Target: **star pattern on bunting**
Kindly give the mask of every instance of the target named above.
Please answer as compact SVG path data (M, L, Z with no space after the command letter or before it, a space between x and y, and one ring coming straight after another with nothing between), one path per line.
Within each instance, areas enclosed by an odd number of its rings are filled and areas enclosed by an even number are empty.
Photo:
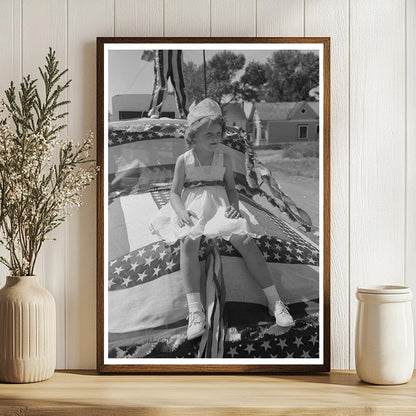
M144 131L134 131L113 129L109 130L108 146L117 146L129 143L146 140L151 140L169 138L174 138L183 139L186 127L186 122L180 123L152 123L144 124Z
M109 130L108 139L108 146L112 147L134 142L148 140L153 140L171 138L184 139L184 136L187 124L183 122L181 123L168 123L152 123L144 124L144 130L135 132L133 131L117 129L113 129ZM227 126L222 143L227 146L239 152L245 153L247 149L247 145L239 136L238 132Z
M262 320L259 326L251 328L248 334L243 338L244 329L236 335L243 337L238 341L230 337L224 344L224 358L319 358L319 328L305 326L306 330L300 329L299 325L282 335L277 332L261 332L258 328L265 325ZM124 290L147 283L178 271L180 266L179 261L179 242L169 246L162 241L155 241L138 249L122 255L108 262L108 291ZM283 235L279 232L279 238L267 235L254 240L268 263L279 263L302 264L314 266L319 265L319 252L313 244L283 219L273 214L267 209L251 199L255 191L247 191L248 187L245 175L236 173L236 181L241 200L260 210L283 231ZM160 139L176 139L183 140L186 126L186 121L168 123L148 122L141 131L121 130L109 130L108 146L118 146L146 140L154 140L157 146L163 146L163 142L156 143ZM170 186L167 180L152 182L144 188L124 186L122 195L137 194L145 189L152 197L159 209L169 201ZM232 149L243 154L250 150L249 143L242 139L237 129L227 127L222 143ZM238 251L226 240L216 240L221 256L240 257ZM176 353L183 358L194 358L198 356L193 342L184 344L184 348ZM201 241L199 256L201 261L205 260L211 248L204 237ZM165 348L159 352L167 356ZM113 192L115 199L120 193ZM248 194L244 201L244 193ZM273 323L271 328L277 327Z
M123 255L109 263L109 282L108 286L109 290L117 290L138 285L155 279L163 275L179 270L179 255L178 250L179 242L172 246L167 245L162 242L155 242L131 252L127 255Z
M179 241L172 245L165 244L163 241L157 241L149 244L139 249L117 258L109 262L108 285L108 290L118 290L132 287L155 279L179 270L179 252L180 250ZM301 246L303 255L295 256L289 255L299 247L297 243L283 240L272 236L263 236L260 238L255 238L254 240L262 253L266 261L270 263L303 264L314 264L318 262L317 257L312 255L310 249L304 245ZM220 239L217 243L221 255L231 257L241 257L240 253L227 241ZM199 254L200 261L204 261L208 253L208 242L206 238L202 238Z
M249 325L240 323L236 326L229 326L224 344L224 358L239 359L260 359L264 358L277 359L310 359L319 358L319 317L317 313L305 314L305 305L316 310L319 300L309 300L307 304L301 303L290 306L291 312L295 318L296 325L286 329L280 327L274 323L272 318L264 320L258 321ZM141 357L146 358L198 358L199 340L187 341L186 336L186 320L183 324L183 333L161 338L157 342L153 341L149 344L131 344L111 350L109 356L123 358L135 358L138 351L145 352Z
M265 358L315 358L319 357L319 349L318 332L314 332L303 335L299 334L289 335L290 333L285 334L285 338L266 334L258 340L253 341L249 343L244 342L226 343L227 347L225 350L224 358L256 358L260 357Z
M173 272L179 270L179 242L170 246L159 240L137 250L110 261L108 274L109 282L109 290L117 290L143 283ZM263 236L254 240L268 263L300 264L319 265L319 256L314 246L304 239L284 222L256 203L256 208L265 212L282 230L289 239L285 240L272 236ZM228 242L224 240L218 240L220 254L224 256L240 257L240 253ZM169 189L163 190L154 190L150 192L159 209L169 201ZM207 251L207 240L202 238L199 256L201 261L206 259ZM122 282L129 276L128 284ZM244 202L254 203L248 200Z
M109 290L120 290L150 281L162 276L179 270L179 242L169 246L162 241L157 241L132 252L123 255L109 262L108 285ZM241 195L242 200L253 205L267 214L271 220L279 226L288 239L282 239L272 236L263 236L254 240L268 263L276 263L319 265L319 254L315 247L306 240L282 220L272 214L261 206ZM224 240L217 240L221 256L240 257L240 253L228 242ZM149 191L159 209L169 201L169 189ZM205 260L207 255L207 240L202 238L199 256L201 261Z

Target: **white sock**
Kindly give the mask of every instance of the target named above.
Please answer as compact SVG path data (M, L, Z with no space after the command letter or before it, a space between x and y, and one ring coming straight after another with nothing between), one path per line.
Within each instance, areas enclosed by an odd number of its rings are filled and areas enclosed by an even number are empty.
M273 285L266 288L263 288L264 293L267 299L269 308L273 310L275 306L275 303L280 300L280 297L275 286Z
M203 305L202 307L201 297L199 292L195 292L197 293L188 293L186 294L189 312L203 311Z

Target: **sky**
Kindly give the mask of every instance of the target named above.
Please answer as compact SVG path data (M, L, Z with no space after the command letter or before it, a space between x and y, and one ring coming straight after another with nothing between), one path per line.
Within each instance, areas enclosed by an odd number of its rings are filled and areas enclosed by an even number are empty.
M109 110L111 113L112 97L115 95L128 94L152 94L154 77L153 66L153 62L148 62L141 59L143 50L109 50L108 66L109 82L108 88L109 98ZM272 54L275 50L235 50L236 53L243 53L246 58L246 65L251 61L264 63ZM192 61L198 65L203 62L203 57L202 50L183 50L184 62ZM220 50L206 50L206 60L208 61ZM237 76L242 75L244 68L240 72ZM173 89L169 82L169 90Z

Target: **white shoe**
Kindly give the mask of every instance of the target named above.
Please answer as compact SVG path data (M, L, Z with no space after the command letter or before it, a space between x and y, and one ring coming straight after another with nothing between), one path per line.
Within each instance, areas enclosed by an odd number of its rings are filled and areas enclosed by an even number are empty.
M203 311L195 311L189 313L188 317L187 340L191 340L200 336L205 332L205 312Z
M150 119L159 119L159 116L156 114L152 115L151 114Z
M282 327L288 327L294 325L295 323L286 306L281 300L280 300L276 302L274 307L274 311L273 311L269 309L269 314L274 315L276 320L276 324Z

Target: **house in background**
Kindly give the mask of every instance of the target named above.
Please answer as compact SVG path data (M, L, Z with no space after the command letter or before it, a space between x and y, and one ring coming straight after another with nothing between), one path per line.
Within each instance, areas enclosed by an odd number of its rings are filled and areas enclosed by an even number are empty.
M147 117L152 95L150 94L123 94L121 95L116 95L112 97L112 108L111 121L123 120ZM164 102L160 116L163 117L176 118L180 118L174 95L168 93Z
M227 104L222 108L224 117L226 122L227 126L233 126L244 129L246 131L248 131L248 125L249 125L247 117L244 110L244 102L239 103L235 102L230 102L232 103Z
M222 107L227 126L233 126L244 129L248 134L249 138L255 146L292 143L299 141L310 141L319 139L319 102L282 102L278 103L266 102L251 102L233 102ZM110 113L110 121L133 119L147 117L151 99L151 94L125 94L112 96L112 113ZM174 95L167 94L160 117L180 118Z
M310 141L319 139L319 102L302 102L283 102L277 103L265 102L253 103L248 118L249 123L248 130L251 134L253 144L257 146L272 144L280 144L291 143L299 141Z

